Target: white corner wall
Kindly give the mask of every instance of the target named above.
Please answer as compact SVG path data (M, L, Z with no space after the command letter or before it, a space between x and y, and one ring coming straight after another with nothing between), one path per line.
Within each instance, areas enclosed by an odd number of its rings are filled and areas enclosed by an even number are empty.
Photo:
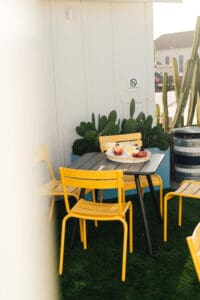
M35 190L32 154L33 148L39 143L47 143L51 156L55 168L70 162L71 146L76 136L75 127L83 120L89 120L92 112L106 114L115 108L120 118L127 117L129 113L129 104L132 97L136 100L138 113L141 109L146 113L154 114L153 48L152 1L125 1L47 0L8 0L0 2L0 41L1 53L0 57L1 139L0 159L1 167L0 179L1 189L0 235L1 239L1 278L0 299L7 300L47 300L57 299L56 275L57 260L54 262L54 244L51 225L47 220L47 203L39 200ZM138 81L135 88L129 88L128 82L132 77Z
M1 110L0 126L1 134L0 162L1 168L0 176L1 190L1 203L0 220L1 254L0 261L1 271L0 280L1 284L0 293L0 299L5 300L13 299L18 300L53 300L57 299L56 279L57 275L57 262L54 255L54 248L53 231L47 217L47 203L37 197L35 187L33 151L37 144L42 142L48 145L52 154L56 153L57 141L57 135L54 92L52 50L50 24L49 1L45 0L8 0L0 2L0 88Z
M98 1L76 0L72 1L64 0L51 0L53 39L54 53L56 98L58 118L59 146L63 154L60 163L65 165L70 162L71 147L73 142L77 137L75 127L79 125L80 121L90 121L92 111L97 115L108 114L111 110L115 109L121 119L129 116L129 104L133 96L136 102L136 114L141 111L154 115L153 49L152 1ZM131 78L137 79L137 84L135 88L130 88L128 83Z
M137 104L137 112L154 113L153 56L152 11L152 1L98 1L75 0L71 1L61 0L8 0L0 2L0 39L1 53L0 57L1 141L0 159L1 165L0 179L2 192L1 197L0 227L1 243L1 279L0 299L33 300L57 299L56 275L57 261L54 261L54 244L51 225L47 219L47 203L38 199L34 182L34 163L32 159L33 149L40 142L48 145L55 169L70 162L71 146L76 136L75 127L83 120L89 120L92 112L106 114L115 108L120 118L128 116L130 99L134 97ZM137 86L131 89L127 86L130 78L137 79Z

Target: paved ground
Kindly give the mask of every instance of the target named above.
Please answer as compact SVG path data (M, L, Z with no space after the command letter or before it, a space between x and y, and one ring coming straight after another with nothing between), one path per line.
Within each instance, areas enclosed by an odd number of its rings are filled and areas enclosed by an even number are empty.
M176 109L176 102L175 95L174 91L168 91L168 111L169 117L172 117L173 119ZM161 113L162 111L163 113L162 96L162 92L156 92L155 95L155 100L156 104L160 104ZM187 114L188 108L186 107L184 115L186 117L183 119L187 120ZM194 119L194 123L196 120L196 116Z
M175 95L174 91L169 91L168 94L168 111L169 117L173 117L176 109L176 102ZM163 112L162 97L162 92L156 92L155 95L156 99L155 97L156 104L159 104L160 106L161 112Z

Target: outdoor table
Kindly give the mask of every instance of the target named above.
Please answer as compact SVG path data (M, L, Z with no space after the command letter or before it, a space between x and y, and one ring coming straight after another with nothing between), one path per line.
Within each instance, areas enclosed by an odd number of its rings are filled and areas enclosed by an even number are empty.
M102 170L100 169L109 170L123 170L125 175L133 175L135 178L136 187L138 196L140 204L146 239L148 248L150 254L152 254L152 244L148 225L145 208L140 181L140 176L142 175L147 177L148 182L153 201L157 216L161 222L160 212L151 178L152 174L156 173L157 170L165 155L157 153L151 155L149 160L141 163L122 163L109 160L104 153L98 152L96 153L87 153L83 155L79 158L71 163L68 167L73 169L94 170Z

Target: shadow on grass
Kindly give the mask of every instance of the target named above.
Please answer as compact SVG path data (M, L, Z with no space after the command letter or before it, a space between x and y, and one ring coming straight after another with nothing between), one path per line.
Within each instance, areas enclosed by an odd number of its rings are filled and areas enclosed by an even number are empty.
M64 270L63 275L58 277L60 289L60 300L75 299L89 299L100 300L113 299L148 300L152 299L157 300L175 300L179 299L186 300L200 300L200 288L186 242L185 238L192 233L194 228L200 219L200 201L185 199L183 207L183 225L180 229L177 225L177 199L168 202L168 242L163 244L162 237L162 225L156 217L150 195L146 193L145 200L146 211L152 239L153 249L153 256L148 254L139 204L136 196L132 196L134 211L134 254L127 254L127 266L126 283L121 283L121 276L122 238L123 233L121 224L116 222L99 222L97 229L92 222L87 222L87 231L88 249L84 251L80 242L78 229L73 248L69 249L69 240L73 226L73 220L70 221L67 228L68 234L67 245L65 249ZM57 210L55 226L56 230L57 250L57 263L59 256L59 246L61 222L65 212L63 201L57 203Z

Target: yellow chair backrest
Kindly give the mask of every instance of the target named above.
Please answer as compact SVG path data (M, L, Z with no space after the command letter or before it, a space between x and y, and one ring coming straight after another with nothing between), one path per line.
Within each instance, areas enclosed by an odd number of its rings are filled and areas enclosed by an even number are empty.
M34 152L35 152L36 170L37 174L36 179L37 177L37 182L36 182L38 193L40 197L46 197L50 198L49 220L51 220L53 213L56 197L60 196L63 197L63 192L61 182L60 180L56 178L50 159L47 147L45 144L41 144L39 145L38 145Z
M50 176L53 181L57 181L55 174L53 170L52 164L51 164L48 151L47 148L47 146L43 144L40 144L38 147L36 156L36 160L39 162L44 162L46 165L48 169L48 172Z
M140 148L142 145L142 136L140 132L136 132L138 133L132 133L115 135L105 136L100 136L99 139L100 148L101 152L104 152L110 149L114 143L120 143L122 144L128 142L134 145L138 145Z
M69 186L78 188L83 189L94 189L98 190L107 189L117 189L118 191L119 214L122 215L123 192L123 170L103 170L99 171L91 170L81 170L66 168L61 167L60 170L62 186L63 186L66 208L68 213L70 212L70 208L67 189ZM99 204L102 205L104 204Z
M200 223L198 223L198 224L194 230L192 236L190 236L186 238L187 242L194 265L199 282L200 280Z

